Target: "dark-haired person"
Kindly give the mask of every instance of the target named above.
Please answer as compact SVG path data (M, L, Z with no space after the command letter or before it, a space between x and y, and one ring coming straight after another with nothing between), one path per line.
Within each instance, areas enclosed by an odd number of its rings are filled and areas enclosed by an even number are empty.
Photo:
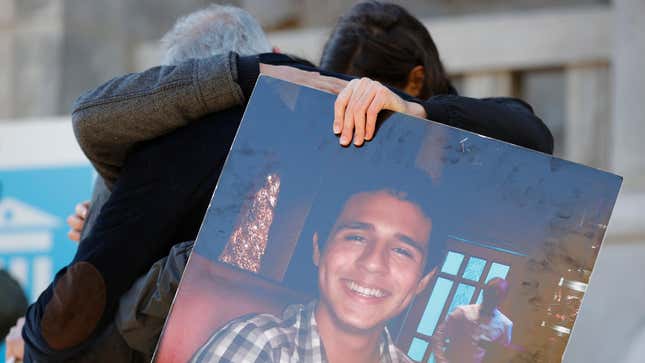
M313 262L318 268L318 299L305 305L300 304L288 306L280 317L269 314L250 315L234 320L212 336L193 358L193 362L308 362L412 362L393 342L385 324L406 309L416 295L425 289L435 272L437 257L444 254L443 239L430 239L433 226L432 208L429 204L428 190L432 187L427 183L410 183L406 184L424 188L425 192L414 191L395 184L367 189L350 194L338 207L339 214L324 216L333 224L328 231L317 230L312 236ZM378 180L382 175L364 174L360 177ZM404 172L399 175L408 180L409 175ZM315 201L311 209L320 207ZM332 193L343 193L335 188ZM359 177L355 184L362 184Z
M497 362L504 360L499 358L499 353L504 354L504 348L511 345L513 322L498 309L500 305L508 295L508 282L501 278L493 278L486 285L484 289L482 303L459 306L454 309L437 329L432 340L432 347L437 363L480 363L484 361Z
M21 345L15 343L20 335L20 329L24 319L22 317L28 305L28 302L22 287L6 270L0 268L0 339L4 340L7 344L5 358L8 362L14 355L21 355L22 349Z
M434 95L455 93L443 67L436 45L424 25L401 6L395 4L373 1L367 1L356 4L340 17L323 49L320 61L320 67L325 70L353 75L357 77L368 77L399 89L412 96L426 99Z
M410 114L482 134L547 153L553 153L553 141L550 133L543 123L533 115L530 106L520 100L509 98L475 99L458 96L446 73L436 46L429 32L420 21L399 5L375 1L367 1L356 4L340 17L324 47L320 62L320 68L329 71L370 78L353 81L340 95L334 125L334 131L341 134L341 144L347 145L353 139L354 144L359 145L374 136L376 114L381 108ZM413 109L377 82L403 91L408 94L423 100L421 108Z
M209 52L222 47L207 48L212 32L202 30L213 18L196 16L198 25L182 28L185 32L170 40L186 51L171 64L116 78L80 97L75 104L72 115L76 136L82 148L113 194L103 207L90 233L81 241L78 252L69 266L58 273L54 281L29 310L24 330L27 344L26 354L38 359L53 356L58 360L66 360L83 352L112 320L118 300L137 277L145 273L152 263L167 254L172 245L180 241L194 239L243 112L243 106L260 71L277 77L335 91L342 80L320 76L320 70L302 64L290 57L273 54L243 57L236 54L201 54L192 59L179 60L192 52ZM511 103L501 100L479 100L457 97L433 98L423 102L401 93L398 99L387 92L387 99L409 106L420 105L431 119L546 152L552 151L552 139L548 130L529 108L518 101ZM221 31L235 30L245 40L244 31L225 23ZM345 113L361 113L367 109L347 107ZM113 264L125 256L130 258L129 263ZM350 107L358 93L347 99ZM243 24L254 23L245 15Z

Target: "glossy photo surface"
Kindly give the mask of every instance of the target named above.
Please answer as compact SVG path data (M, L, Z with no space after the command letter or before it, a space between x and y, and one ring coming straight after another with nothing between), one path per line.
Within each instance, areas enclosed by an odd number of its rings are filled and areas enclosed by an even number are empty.
M386 330L393 344L415 362L560 362L583 300L621 182L621 177L441 124L399 114L381 114L375 138L361 147L341 147L332 130L334 95L262 76L257 82L202 225L155 355L156 362L186 361L235 344L225 336L230 321L243 321L269 315L282 319L287 305L315 306L316 320L332 321L348 331Z

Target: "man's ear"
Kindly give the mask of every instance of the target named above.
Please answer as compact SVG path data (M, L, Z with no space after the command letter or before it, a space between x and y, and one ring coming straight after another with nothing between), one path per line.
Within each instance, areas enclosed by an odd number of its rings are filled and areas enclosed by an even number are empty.
M314 265L318 267L319 265L320 256L320 252L318 242L318 237L317 232L314 232L313 237L312 235L313 245L313 255L312 257Z
M406 93L414 97L418 97L421 93L423 89L425 82L425 68L421 65L416 65L408 74L407 81L404 90Z
M415 294L418 294L422 292L427 287L429 283L436 274L438 270L438 267L435 267L419 281Z
M276 46L273 46L272 48L272 52L278 54L282 53L281 52L280 48Z

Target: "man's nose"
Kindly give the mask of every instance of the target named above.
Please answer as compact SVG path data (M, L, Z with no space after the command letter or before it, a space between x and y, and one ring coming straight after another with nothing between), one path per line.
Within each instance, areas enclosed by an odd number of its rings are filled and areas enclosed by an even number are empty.
M367 271L375 273L379 273L387 271L388 267L388 257L387 248L383 246L379 246L378 244L368 244L363 250L358 261L359 266L363 269Z

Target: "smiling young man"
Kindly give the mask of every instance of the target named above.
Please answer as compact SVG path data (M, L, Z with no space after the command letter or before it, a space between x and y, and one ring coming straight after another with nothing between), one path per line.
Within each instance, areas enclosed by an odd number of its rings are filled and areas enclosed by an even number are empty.
M341 211L329 213L334 207L324 208L329 222L333 223L327 232L313 232L313 262L318 268L318 299L306 305L289 305L280 318L269 314L249 315L235 320L213 335L194 357L195 362L412 362L409 358L395 346L386 327L387 322L405 310L417 294L426 288L434 273L434 267L444 253L441 243L429 243L433 222L426 204L430 200L424 191L433 188L426 182L412 182L408 175L399 175L406 185L414 185L417 192L398 186L374 184L369 176L371 186L356 192L348 192L336 209ZM325 230L323 221L319 230ZM320 208L315 203L312 208Z

